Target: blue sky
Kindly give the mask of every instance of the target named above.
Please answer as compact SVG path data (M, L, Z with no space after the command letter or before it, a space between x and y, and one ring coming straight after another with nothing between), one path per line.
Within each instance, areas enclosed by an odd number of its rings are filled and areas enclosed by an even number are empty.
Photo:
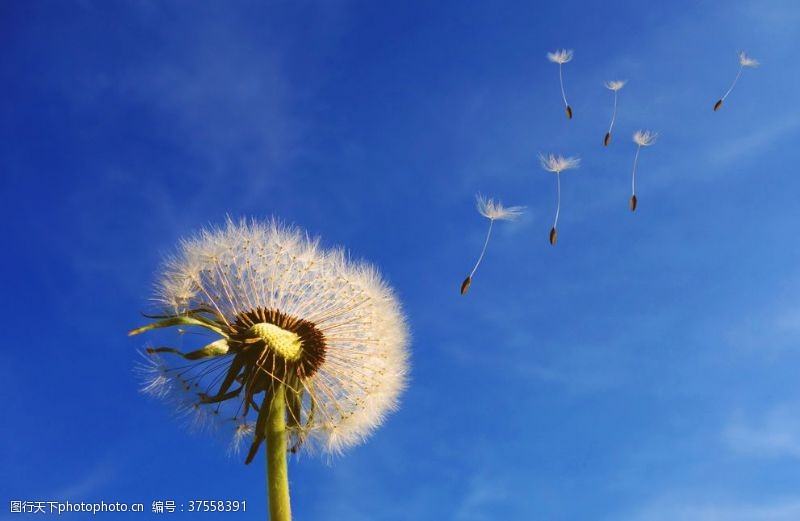
M401 407L369 442L330 462L305 456L289 464L296 519L433 520L793 521L800 518L800 351L798 160L800 7L791 0L728 2L454 2L418 3L352 2L4 2L0 8L0 149L2 181L4 346L0 374L7 396L0 426L0 488L3 500L135 501L207 499L244 499L255 517L265 517L264 469L226 456L226 441L187 431L163 404L140 394L132 369L143 340L124 334L142 321L159 264L181 237L226 217L279 217L379 265L402 299L413 331L412 380ZM467 297L457 294L482 245L487 222L473 209L476 191L529 209L520 222L500 223ZM539 151L581 156L582 168L564 174L558 245L546 244L554 209L555 181L538 167ZM660 131L659 141L640 155L637 213L627 210L634 146L629 137L638 127ZM544 55L561 46L576 50L563 72L575 119L564 119L556 68ZM601 147L613 100L602 81L626 77L612 145ZM719 113L710 110L734 77L740 48L762 61L761 68L746 71Z

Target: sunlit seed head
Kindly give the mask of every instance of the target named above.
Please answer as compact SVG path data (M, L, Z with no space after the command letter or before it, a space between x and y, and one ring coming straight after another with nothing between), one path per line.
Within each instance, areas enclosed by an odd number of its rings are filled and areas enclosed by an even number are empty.
M580 159L576 157L566 157L554 154L539 154L539 157L542 168L547 171L555 173L560 173L567 170L578 168L580 164Z
M546 53L548 60L555 63L562 64L569 62L573 57L573 50L561 49L553 52Z
M655 143L659 134L648 130L637 130L633 135L633 140L637 145L642 146L649 146Z
M229 222L224 227L208 229L182 242L177 254L166 262L158 285L157 300L167 321L180 321L180 327L212 336L183 335L184 344L196 339L210 345L185 353L174 349L150 350L155 358L144 375L143 391L169 399L185 411L207 412L209 417L221 420L225 425L252 424L264 407L270 387L278 383L286 387L287 434L290 447L335 454L366 439L398 405L398 398L405 387L408 368L408 330L400 302L372 264L351 260L342 249L325 249L302 231L273 222ZM175 353L177 363L166 365L158 353ZM254 433L251 453L264 440L260 433Z
M759 66L759 62L755 59L748 56L743 50L739 54L739 62L741 66L746 67L750 67L754 68Z
M627 80L614 80L612 81L606 81L605 84L606 88L607 88L613 91L618 91L620 90L624 87L627 82Z
M511 221L516 219L523 214L525 207L521 206L504 207L501 202L486 198L479 193L476 197L477 203L477 211L483 216L491 220L502 220Z

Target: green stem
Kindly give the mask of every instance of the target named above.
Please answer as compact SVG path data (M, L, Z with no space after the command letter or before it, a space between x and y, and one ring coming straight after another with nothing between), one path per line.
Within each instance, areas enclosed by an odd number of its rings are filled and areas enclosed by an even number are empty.
M291 511L289 493L287 461L286 455L287 451L285 407L285 389L283 384L275 382L273 389L272 398L269 403L269 411L265 436L267 444L266 448L267 454L267 482L270 518L271 521L291 521Z

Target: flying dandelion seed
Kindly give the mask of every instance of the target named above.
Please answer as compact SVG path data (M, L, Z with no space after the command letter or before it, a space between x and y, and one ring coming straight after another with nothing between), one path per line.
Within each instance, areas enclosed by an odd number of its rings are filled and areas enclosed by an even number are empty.
M478 260L470 273L462 283L460 291L461 295L465 295L470 287L473 277L485 254L491 234L494 221L499 220L513 221L523 213L524 207L518 206L505 208L500 202L496 202L492 199L485 199L481 194L476 195L477 203L477 209L480 214L490 220L490 222L484 244Z
M606 88L614 92L614 102L612 116L609 128L605 136L604 141L604 146L608 146L611 140L611 134L615 120L617 111L618 91L622 89L628 80L615 80L613 81L607 81L605 84Z
M759 62L757 60L750 57L742 50L739 54L739 60L740 66L733 82L729 88L721 98L714 104L714 112L718 111L721 107L724 101L732 91L737 83L745 67L755 68L759 66Z
M635 155L632 174L632 195L630 201L630 207L631 211L635 211L637 206L637 200L635 188L635 179L638 161L639 153L642 147L648 147L655 143L658 136L658 134L650 131L638 130L633 135L633 140L637 145L637 149Z
M291 519L286 454L301 449L335 453L365 440L397 405L398 398L406 383L408 331L400 303L372 265L349 260L341 249L325 250L299 230L275 223L229 222L223 228L206 230L181 244L179 253L165 264L155 299L163 311L153 322L130 332L132 336L152 329L178 326L196 328L214 337L210 343L189 353L168 347L145 349L152 361L145 366L144 390L202 418L204 414L234 426L233 452L246 440L250 443L245 462L250 464L262 443L266 442L269 507L272 521ZM175 355L178 365L168 365L164 359Z
M558 155L550 154L546 155L540 154L539 156L542 168L545 170L556 174L557 184L557 207L556 209L554 223L549 235L549 241L551 245L555 245L557 238L557 225L560 212L561 189L560 186L560 176L561 172L571 169L578 168L580 163L580 159L573 157L565 157Z
M562 49L551 53L547 53L548 60L559 65L559 75L562 98L564 102L566 114L568 119L572 119L573 115L572 109L568 103L565 93L562 68L564 64L572 60L573 54L573 50Z

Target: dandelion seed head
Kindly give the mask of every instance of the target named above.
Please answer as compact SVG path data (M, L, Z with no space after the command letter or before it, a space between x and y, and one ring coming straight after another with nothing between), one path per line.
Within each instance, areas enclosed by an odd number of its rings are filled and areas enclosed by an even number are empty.
M237 445L246 437L254 438L251 454L264 439L249 429L264 406L271 386L279 383L286 388L288 441L293 448L335 453L366 439L395 407L406 384L408 365L408 328L400 303L374 266L351 259L342 249L327 249L298 229L273 222L228 221L223 227L206 229L181 242L178 253L165 262L154 299L165 316L200 322L205 332L224 336L211 338L225 348L207 346L184 356L180 368L167 366L157 354L144 375L144 392L166 398L186 412L211 411L212 418L238 422L233 438Z
M479 193L476 197L478 212L483 216L491 220L502 220L513 221L523 214L525 207L523 206L504 207L501 202L486 198Z
M561 49L553 52L547 53L547 57L549 61L560 64L565 64L572 60L573 56L573 50Z
M759 62L755 59L749 56L742 50L739 54L739 62L741 66L746 67L750 67L754 68L759 66Z
M618 91L622 89L625 85L627 82L627 80L613 80L611 81L606 81L605 84L606 88L607 88L613 91Z
M568 170L578 168L580 164L580 159L576 157L566 157L554 154L539 154L540 163L543 169L550 172L557 173Z
M647 130L637 130L633 135L633 140L637 145L642 146L649 146L655 143L657 139L658 133Z

